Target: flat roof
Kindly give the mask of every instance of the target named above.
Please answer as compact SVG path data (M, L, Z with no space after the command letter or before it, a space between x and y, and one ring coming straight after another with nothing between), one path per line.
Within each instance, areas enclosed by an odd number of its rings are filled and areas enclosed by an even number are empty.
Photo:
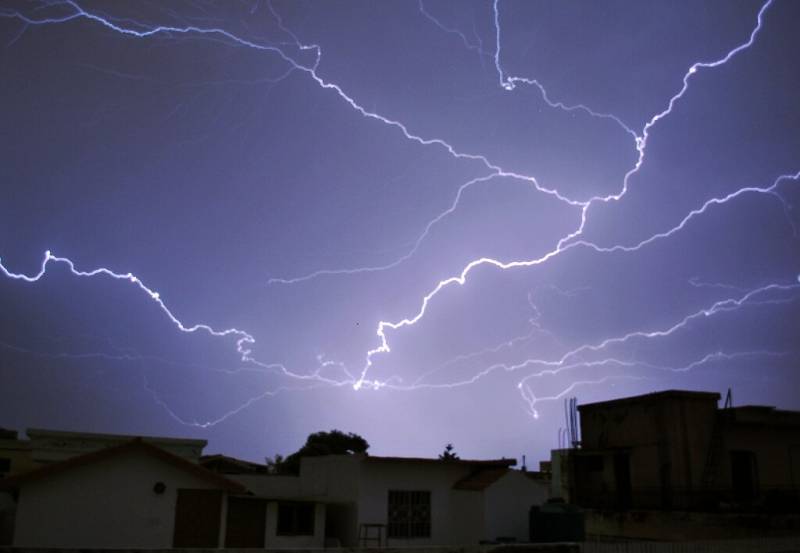
M205 447L207 444L207 440L201 439L177 438L169 437L136 435L124 434L111 434L69 431L55 430L36 428L27 428L26 433L29 439L38 438L77 439L105 441L109 440L120 441L129 441L133 439L138 438L144 441L165 444L196 446Z
M800 425L800 411L784 410L776 408L772 406L750 405L746 405L727 409L722 409L720 413L730 413L733 417L734 422L740 424L765 424L771 426L796 426Z
M517 465L516 459L506 459L480 460L458 459L449 459L447 460L436 458L401 457L364 455L363 460L367 462L384 462L389 463L393 462L414 463L456 464L485 466L502 467L507 467Z
M677 399L689 399L706 400L718 402L722 396L718 393L714 392L704 392L680 390L665 390L641 395L615 399L579 405L578 410L610 407L621 404L656 400Z

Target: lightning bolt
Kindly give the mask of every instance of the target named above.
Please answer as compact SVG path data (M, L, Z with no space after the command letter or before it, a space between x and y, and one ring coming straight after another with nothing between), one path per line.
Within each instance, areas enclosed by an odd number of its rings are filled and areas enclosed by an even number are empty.
M455 35L459 37L464 46L467 50L474 51L478 54L482 64L484 59L492 56L483 50L482 42L479 35L475 34L476 44L472 44L467 38L464 33L456 28L447 26L429 12L427 10L423 1L424 0L419 0L418 5L420 13L437 27L446 33Z
M623 177L621 190L617 193L604 196L594 196L586 201L579 201L562 195L556 190L542 187L534 177L507 171L482 158L493 173L470 180L460 186L451 205L428 222L408 252L391 262L383 265L341 269L324 269L294 278L271 278L268 283L294 284L311 280L325 275L351 275L389 270L395 268L414 256L433 228L456 210L465 191L473 185L498 177L505 177L522 180L532 184L537 190L554 196L559 200L573 207L580 208L580 227L559 241L556 249L560 250L561 246L582 235L590 207L594 204L620 200L627 193L630 179L638 173L644 163L647 143L652 128L671 113L675 105L688 91L690 78L702 69L712 69L725 64L737 54L752 46L763 25L763 15L773 2L768 0L758 12L756 25L750 33L748 40L730 50L722 57L714 61L696 62L689 67L682 80L682 87L669 100L664 110L652 116L638 133L614 114L596 111L585 104L567 104L551 99L545 87L536 79L506 75L501 63L501 34L499 0L494 0L493 4L496 44L494 59L501 87L508 91L513 91L521 84L537 87L544 101L549 107L567 112L579 111L595 118L610 120L631 137L637 154L636 162ZM426 13L420 2L420 10L446 32L452 32ZM372 355L387 352L384 348L368 352L367 368ZM385 345L380 327L377 332L381 340L381 346ZM783 201L781 197L776 195L779 200ZM795 236L797 232L793 225Z
M77 269L72 260L54 255L47 250L38 272L32 275L11 272L0 259L0 271L8 278L28 283L35 283L44 277L50 264L59 263L67 266L70 273L77 277L92 277L103 276L128 283L135 286L157 305L161 311L180 332L189 334L204 333L217 338L235 338L236 350L242 362L252 364L269 371L277 370L287 377L299 380L312 380L327 384L339 386L345 383L322 376L321 371L337 363L328 361L322 362L317 370L309 374L294 373L281 364L261 362L253 357L251 348L255 343L254 337L246 331L235 328L218 330L204 323L188 325L181 321L167 306L158 292L149 287L138 277L130 273L119 273L107 268L102 267L87 271ZM117 356L100 353L70 354L61 353L57 356L74 358L103 357L108 359L119 357L121 361L135 359L139 356L131 355ZM21 351L25 348L15 348Z
M92 277L100 275L106 276L116 280L125 281L135 286L149 297L160 309L180 332L189 333L205 332L212 336L221 338L230 337L236 337L236 348L243 361L247 360L251 351L250 346L255 343L254 337L244 331L234 328L216 330L206 324L198 324L187 326L172 313L161 298L159 293L148 287L137 277L131 273L117 273L107 268L103 267L88 271L78 270L70 259L53 255L48 249L45 253L39 272L31 276L20 273L14 273L7 269L0 258L0 270L6 277L28 283L38 282L45 274L50 263L60 263L66 265L73 275L79 277Z
M681 88L669 99L665 108L651 117L638 132L616 115L597 111L584 104L568 104L551 98L544 86L536 79L506 74L501 62L501 33L499 0L492 2L495 32L494 62L501 88L511 93L522 85L536 88L544 102L551 108L609 121L630 136L637 155L635 163L623 176L619 191L586 199L571 198L556 189L542 185L535 177L506 170L481 154L463 152L444 139L417 135L403 123L365 108L336 83L323 79L317 72L323 53L320 45L303 43L284 24L279 14L268 3L271 14L280 28L291 40L287 42L269 44L248 39L219 27L153 25L112 17L96 11L87 11L74 0L41 5L47 9L59 8L66 11L56 16L35 18L7 8L0 8L0 17L18 19L23 25L10 46L30 27L61 24L85 20L132 39L146 39L161 36L191 35L233 46L252 49L275 55L286 64L288 70L279 78L284 78L295 72L305 75L320 89L331 92L360 116L399 131L405 139L422 146L440 148L455 160L477 163L489 172L461 184L450 206L427 223L409 250L394 261L385 265L350 269L325 269L292 279L270 279L272 283L293 284L325 275L350 274L390 270L411 258L437 225L456 211L463 196L470 187L502 177L520 180L578 211L581 221L574 230L562 237L552 249L538 258L507 261L484 257L470 261L458 274L440 281L423 297L416 314L398 321L379 321L376 331L379 345L367 351L364 364L358 375L351 373L343 364L318 358L319 368L310 374L298 374L279 364L262 363L251 355L255 338L239 328L217 329L205 323L188 325L179 320L156 292L131 273L118 273L103 267L89 271L78 270L70 259L46 253L39 272L31 276L12 272L0 261L0 269L6 277L32 284L42 279L50 263L65 264L75 277L105 276L132 284L153 301L179 331L185 333L204 333L217 338L233 338L242 362L269 371L278 371L291 378L313 382L310 387L351 385L355 389L368 388L415 389L434 386L422 382L426 374L410 386L403 386L398 376L382 381L367 379L375 355L391 352L387 332L414 325L424 317L430 304L441 291L455 285L463 285L473 270L485 266L506 270L540 265L572 249L581 248L603 253L633 252L681 231L694 219L713 207L725 204L745 194L771 194L787 206L777 191L778 184L786 180L798 181L800 173L780 175L769 187L746 187L724 196L711 199L689 213L676 226L631 245L619 244L603 246L582 238L591 207L597 204L621 200L629 189L630 181L643 167L649 135L656 125L671 114L675 105L688 93L691 78L700 71L720 67L753 45L762 28L764 14L773 2L769 0L759 10L756 23L747 40L736 46L718 60L694 62L683 76ZM780 303L793 300L754 300L755 296L769 292L795 290L799 285L771 284L747 292L744 296L715 302L711 307L692 314L667 329L655 331L636 331L592 345L583 345L552 361L530 360L517 366L493 366L468 381L452 383L443 387L472 383L497 369L515 370L538 364L546 366L552 371L579 366L586 366L586 362L571 363L571 359L588 352L596 353L614 345L636 339L650 339L668 336L700 317L735 310L758 301ZM221 422L257 401L281 391L308 389L284 387L254 396L242 405L217 419L203 422L184 419L175 414L148 384L144 383L155 399L179 423L205 428ZM577 386L620 378L639 378L628 376L576 382L556 397L536 397L527 381L540 374L530 375L519 383L519 388L534 417L536 402L561 398ZM483 57L482 46L473 46L460 31L446 27L428 13L420 0L419 11L443 31L459 35L468 49L474 49ZM314 62L306 65L287 52L288 47L313 54ZM484 350L474 355L493 353L530 337L532 333L511 340L494 351ZM325 377L322 372L334 367L342 371L345 379ZM607 359L594 364L625 364L621 360ZM687 367L693 368L718 357L710 357ZM456 363L468 359L470 355L458 357Z
M729 353L721 351L712 352L686 365L678 367L661 366L643 362L621 360L613 358L590 362L577 363L563 366L561 370L568 370L580 368L590 368L614 366L639 370L644 369L669 373L686 373L710 363L748 358L769 357L778 358L791 356L791 352L760 350ZM617 380L628 380L635 381L650 380L651 378L639 374L635 375L608 375L599 379L574 381L567 387L557 394L548 396L537 396L532 389L527 379L546 374L542 372L525 378L518 384L518 388L527 407L528 413L535 419L539 419L539 415L536 404L555 401L563 398L579 386L598 385Z
M309 391L316 388L320 388L321 384L313 384L305 386L281 386L274 389L269 389L262 392L251 397L236 407L215 418L205 420L189 419L182 417L163 400L156 390L152 388L146 377L143 377L143 383L145 390L149 392L154 402L158 405L176 422L184 426L205 429L213 427L240 413L258 402L285 392L294 392Z
M354 384L355 390L363 386L368 371L373 364L373 356L391 352L385 330L395 330L416 324L425 314L430 301L442 290L453 285L463 285L470 272L476 268L487 265L504 270L540 265L577 245L587 246L600 252L632 251L681 229L688 220L701 213L712 203L721 203L755 189L743 189L732 194L726 199L711 200L698 210L689 214L680 225L667 233L656 235L635 246L623 246L601 247L586 241L573 241L584 232L589 209L594 204L620 200L627 193L630 179L634 175L638 173L644 162L647 143L652 128L671 113L675 105L688 92L690 78L702 69L712 69L725 64L737 54L752 46L763 25L763 17L773 0L768 0L758 12L756 25L750 33L748 40L734 48L717 60L692 64L683 77L681 89L671 97L665 109L651 117L644 127L640 135L635 135L638 158L635 164L624 176L621 189L618 193L604 196L595 196L586 202L577 202L557 195L558 199L581 208L581 222L576 230L559 240L555 248L536 259L505 262L492 258L484 257L469 262L458 275L440 281L422 300L421 306L414 316L397 321L380 321L376 332L380 344L367 352L366 359L359 381ZM516 82L528 82L528 80L516 77L505 77L500 60L500 33L498 0L494 1L495 24L497 32L495 61L501 84L508 91L514 91ZM778 178L795 178L799 175L786 175ZM585 106L581 106L586 112L595 113ZM614 117L626 130L630 129ZM525 178L519 175L510 174L516 177Z
M583 344L564 353L556 359L527 359L517 364L497 363L489 366L467 379L451 383L433 384L421 382L424 376L412 385L387 385L391 388L404 391L426 388L452 388L474 384L480 380L497 371L514 372L536 366L545 367L538 372L530 373L519 382L518 387L522 391L528 380L584 367L604 366L610 364L629 366L646 366L650 368L675 372L686 372L698 366L713 360L730 359L748 355L788 355L788 352L757 351L732 354L717 352L708 355L701 360L679 368L660 367L656 365L610 358L594 361L586 361L579 359L585 355L602 353L610 348L636 340L651 340L667 338L687 328L693 323L718 314L736 311L746 306L789 304L800 300L800 280L799 276L796 283L773 283L751 289L742 295L719 300L708 306L690 313L667 327L649 331L637 330L618 336L611 337L594 344ZM514 344L504 343L499 346L478 352L474 355L481 355L498 351ZM787 297L761 299L760 296L785 293ZM522 336L515 341L524 340ZM372 381L367 385L375 385Z

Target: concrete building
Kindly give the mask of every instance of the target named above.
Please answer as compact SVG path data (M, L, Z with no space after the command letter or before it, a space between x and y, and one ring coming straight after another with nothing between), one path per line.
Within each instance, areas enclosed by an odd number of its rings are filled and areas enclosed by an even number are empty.
M394 546L475 545L482 541L528 541L530 507L546 502L549 482L543 474L512 470L515 460L451 460L345 455L302 458L298 475L273 475L262 465L221 455L201 456L205 441L56 432L36 430L28 432L30 440L16 440L15 451L24 451L17 466L29 468L0 480L0 486L13 522L13 545L23 547L112 548L321 548L327 546L389 545Z
M22 547L115 548L226 547L319 548L324 544L325 506L295 500L287 507L268 497L256 497L241 484L218 473L227 471L206 469L199 463L206 441L156 437L135 438L119 435L65 432L35 429L26 431L30 440L19 440L15 432L13 445L9 434L0 455L22 452L14 458L7 478L0 480L0 511L5 528L4 543ZM266 467L222 456L204 458L213 468L220 469L234 462L239 473L245 467L253 474Z
M46 466L89 453L120 445L131 440L131 436L121 435L58 431L32 428L26 430L27 439L20 438L17 431L0 429L0 483L6 478L12 478ZM158 437L141 437L142 440L188 461L196 463L207 442L203 440L182 439ZM17 503L12 492L7 485L5 492L0 485L0 545L10 545L13 541Z
M617 533L625 512L640 511L715 513L772 513L800 511L800 412L783 411L764 406L718 407L720 394L669 390L650 394L579 406L581 435L580 448L554 451L552 457L552 495L596 512L605 512L606 523L613 518ZM650 513L667 525L674 515ZM723 517L719 517L721 535L730 535L730 527L725 531ZM702 527L714 526L705 515ZM784 525L788 531L796 522L787 521Z
M325 541L329 545L357 546L362 545L417 546L471 544L500 539L504 541L527 541L529 534L528 516L531 506L544 504L548 496L548 482L536 474L512 470L515 460L448 460L357 455L303 457L299 477L256 474L229 475L259 496L269 496L288 500L298 498L326 505Z
M122 444L95 451L50 464L3 481L3 486L14 490L18 498L13 545L21 547L122 548L165 548L173 546L217 547L223 496L230 493L247 493L243 486L142 440L135 440Z

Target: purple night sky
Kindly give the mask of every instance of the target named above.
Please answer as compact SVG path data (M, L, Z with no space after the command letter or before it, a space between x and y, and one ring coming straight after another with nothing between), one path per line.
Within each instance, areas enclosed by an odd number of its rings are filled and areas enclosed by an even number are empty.
M583 403L671 388L733 392L734 401L800 409L800 32L800 2L619 2L442 1L340 2L236 1L117 2L13 0L0 4L0 426L207 438L210 451L255 459L296 450L311 432L336 428L363 434L376 454L435 456L450 441L462 457L547 457L564 425L564 398Z

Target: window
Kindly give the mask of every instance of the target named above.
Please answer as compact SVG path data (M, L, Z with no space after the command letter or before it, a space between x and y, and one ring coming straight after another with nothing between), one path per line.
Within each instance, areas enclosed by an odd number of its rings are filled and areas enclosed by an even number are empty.
M315 504L307 502L279 502L278 507L277 530L277 535L284 536L310 536L314 534L315 518Z
M0 458L0 478L4 477L6 473L10 472L10 470L11 460L7 458Z
M388 538L428 538L431 534L431 522L430 491L398 491L390 490L388 494Z
M733 494L736 501L744 503L749 503L753 501L757 498L759 492L758 475L755 453L751 451L730 451L731 465L731 474Z
M628 453L617 453L614 457L614 466L617 506L621 509L629 509L632 504L632 489L630 463L630 458Z

